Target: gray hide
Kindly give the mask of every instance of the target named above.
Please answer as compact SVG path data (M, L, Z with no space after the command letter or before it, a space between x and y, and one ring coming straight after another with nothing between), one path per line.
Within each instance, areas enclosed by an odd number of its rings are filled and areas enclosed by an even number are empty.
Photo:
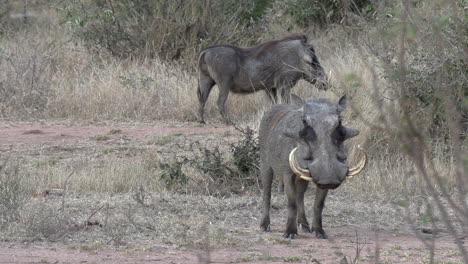
M269 213L270 207L272 179L277 177L284 186L287 197L288 218L284 238L294 238L297 234L297 224L301 225L304 232L316 232L317 238L327 238L326 234L322 227L322 212L326 196L329 189L335 189L344 181L349 169L346 164L347 154L343 144L345 140L358 135L359 130L342 127L340 114L346 106L346 98L343 96L336 105L322 98L305 100L302 105L294 104L274 105L264 116L261 122L259 134L260 152L260 169L263 188L263 214L260 226L263 231L270 231L270 218ZM309 182L301 179L292 172L288 162L289 154L297 146L296 159L301 168L309 169L314 182L317 186L314 207L314 216L311 228L306 218L304 207L304 195Z
M326 75L320 64L312 45L308 43L305 35L294 35L278 40L270 41L251 48L242 48L226 45L211 46L202 51L199 56L199 83L197 93L199 101L199 108L200 122L204 123L204 107L213 86L217 84L219 89L218 108L225 122L229 124L229 119L226 113L225 105L229 92L244 94L251 93L261 90L265 90L273 102L277 102L277 90L281 91L284 100L288 100L290 90L301 78L315 84L318 79L317 88L322 89L327 89Z

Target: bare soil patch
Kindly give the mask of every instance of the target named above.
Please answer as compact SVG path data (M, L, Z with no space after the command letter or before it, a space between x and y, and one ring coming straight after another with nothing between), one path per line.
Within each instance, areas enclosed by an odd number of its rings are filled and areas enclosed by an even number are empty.
M260 192L254 188L244 194L218 197L200 195L195 193L137 191L124 193L69 192L65 197L60 194L30 195L20 211L19 221L0 231L0 263L270 263L340 263L345 257L349 262L359 256L359 263L422 263L428 263L430 259L428 247L422 242L432 243L430 238L435 237L435 263L462 263L461 256L452 238L442 228L432 235L419 232L428 226L418 216L419 209L411 209L413 204L421 205L425 197L414 197L408 202L411 215L415 220L416 230L406 223L405 216L394 202L394 196L364 194L350 188L346 184L330 194L324 214L324 226L331 240L319 240L313 235L301 233L295 240L283 239L281 235L286 222L286 211L283 193L273 193L272 208L272 233L260 233L258 226L261 211ZM57 162L67 164L77 155L89 155L96 152L96 148L107 149L113 145L127 148L145 145L156 136L184 135L171 141L230 136L235 135L233 128L221 125L201 126L187 123L84 125L61 124L13 123L2 122L0 126L0 143L1 157L21 157L26 160L59 155L65 156ZM308 191L306 199L306 209L311 220L313 191ZM134 153L132 158L143 158L146 153ZM163 150L176 151L169 142ZM86 221L100 224L96 225L83 225ZM100 153L95 160L106 156ZM122 161L129 156L122 155Z
M195 123L173 123L137 124L108 124L96 125L64 124L48 124L0 122L0 150L6 150L12 147L16 147L24 145L61 144L75 144L81 141L89 140L99 135L105 135L112 139L115 138L144 139L152 136L176 134L177 133L189 134L212 133L232 130L232 128L224 125L219 125L201 126Z

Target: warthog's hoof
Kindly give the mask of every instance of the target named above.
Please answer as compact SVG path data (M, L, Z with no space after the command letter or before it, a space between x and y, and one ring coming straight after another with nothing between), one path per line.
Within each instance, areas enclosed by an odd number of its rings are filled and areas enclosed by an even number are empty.
M288 238L293 239L297 237L297 233L284 233L283 236L284 238Z
M319 230L321 231L316 231L316 237L320 239L328 239L328 237L325 232L324 230Z
M271 230L269 225L267 226L262 226L260 227L261 231L266 232L270 232Z

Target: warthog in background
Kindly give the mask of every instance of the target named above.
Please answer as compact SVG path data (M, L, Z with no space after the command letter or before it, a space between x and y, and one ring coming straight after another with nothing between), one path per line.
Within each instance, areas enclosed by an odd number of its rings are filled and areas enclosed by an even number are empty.
M225 108L225 103L228 97L229 91L242 94L251 93L264 89L274 103L277 98L277 90L281 91L283 99L287 100L290 90L300 79L304 79L313 84L317 82L318 89L327 89L326 75L320 64L312 45L308 43L305 35L294 35L278 40L270 41L251 48L243 48L227 45L220 45L208 47L200 53L198 65L199 69L199 81L197 93L199 101L199 108L200 122L204 123L204 107L213 86L217 84L219 88L218 108L225 122L230 123Z
M328 190L337 188L345 179L358 173L363 169L366 163L366 156L364 150L362 159L357 167L350 170L346 164L347 153L342 142L359 134L359 130L343 127L340 114L345 109L346 103L346 97L342 97L336 105L322 98L303 101L296 96L292 96L296 104L283 104L273 106L264 116L261 122L259 134L260 152L260 169L263 188L263 214L260 226L263 231L270 231L270 211L271 189L273 178L278 178L284 186L287 197L288 218L286 229L283 236L287 238L293 238L297 236L297 224L301 225L304 232L310 233L315 231L318 238L328 238L322 227L322 211ZM311 229L306 217L304 207L304 195L310 180L317 184L314 208L314 216Z

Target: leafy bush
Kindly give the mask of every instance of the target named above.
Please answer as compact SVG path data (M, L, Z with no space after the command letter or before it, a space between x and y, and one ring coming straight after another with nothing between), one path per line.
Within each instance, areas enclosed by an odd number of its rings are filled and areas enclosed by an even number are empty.
M226 43L243 46L258 44L265 30L268 31L269 19L283 21L281 27L290 28L288 17L301 28L307 28L315 25L324 26L330 23L342 23L347 21L348 14L352 14L365 17L373 15L374 9L370 0L357 0L353 1L329 0L325 1L311 0L293 0L289 1L281 0L231 0L219 1L181 0L168 1L162 0L108 0L86 1L72 0L63 3L63 9L64 22L68 25L75 36L83 41L88 49L95 51L100 51L104 50L117 57L159 57L166 60L180 60L193 67L195 63L196 54L208 45ZM267 14L274 14L274 18L267 18Z
M445 112L447 108L443 107L444 101L443 96L451 97L448 99L456 104L454 106L457 113L461 113L462 124L468 122L468 105L465 101L468 95L468 80L464 77L468 71L468 65L460 58L453 57L453 54L445 57L439 57L433 53L424 52L416 55L414 60L408 64L408 68L406 77L407 85L415 104L413 105L415 113L421 111L428 116L424 119L427 123L427 127L433 135L439 135L447 130L446 118L449 117L449 113ZM437 79L442 77L446 80L445 87L437 87Z
M214 182L219 185L229 182L229 178L230 180L236 172L230 167L230 162L225 159L218 146L216 146L211 150L207 148L203 148L199 149L201 153L200 157L191 161L192 166L208 177Z
M403 26L400 20L393 19L393 17L403 13L403 7L395 6L385 14L376 28L382 36L382 50L375 51L385 68L384 75L397 96L406 100L412 116L420 123L420 127L427 131L432 138L447 136L449 127L448 120L458 119L462 135L466 134L468 123L468 103L466 99L468 95L468 82L467 78L468 66L463 56L466 42L466 29L468 25L468 20L458 18L457 14L443 9L433 8L433 14L428 15L427 11L430 7L422 5L411 8L412 20ZM402 32L405 32L403 51L401 41ZM400 60L402 52L405 56L405 60Z
M173 163L160 163L159 166L162 172L161 173L160 178L164 183L167 189L170 190L177 190L182 187L186 185L189 179L189 178L182 170L183 165L186 163L185 160L181 162L180 161L176 161Z
M259 147L258 140L255 136L255 131L249 127L245 129L236 128L242 133L243 137L237 144L231 144L233 158L233 162L239 172L244 175L250 175L257 172L259 167Z
M244 190L255 183L258 172L259 154L259 147L257 138L255 136L255 131L247 127L246 129L238 129L242 134L242 138L236 143L230 144L232 157L227 157L218 146L211 147L203 146L199 144L191 145L186 149L180 145L178 152L183 153L183 152L190 153L189 155L180 155L171 162L165 163L160 163L158 167L162 170L160 178L169 190L179 190L187 184L190 179L185 172L187 170L196 171L205 177L204 182L208 185L207 191L209 195L216 195L237 192Z
M316 25L323 27L332 23L342 23L346 22L347 15L351 13L352 14L365 17L366 16L372 16L374 12L372 1L368 0L343 1L341 0L294 0L282 3L286 6L282 7L294 20L299 26L304 28Z
M254 37L256 30L247 30L247 25L252 21L260 19L271 0L234 0L222 1L176 0L172 1L160 0L118 0L106 1L102 0L85 2L77 0L72 0L63 4L64 23L68 24L75 36L84 41L88 49L95 51L105 50L118 57L157 56L164 59L175 60L186 57L193 59L198 51L210 44L223 43L239 44L241 40L245 41Z

